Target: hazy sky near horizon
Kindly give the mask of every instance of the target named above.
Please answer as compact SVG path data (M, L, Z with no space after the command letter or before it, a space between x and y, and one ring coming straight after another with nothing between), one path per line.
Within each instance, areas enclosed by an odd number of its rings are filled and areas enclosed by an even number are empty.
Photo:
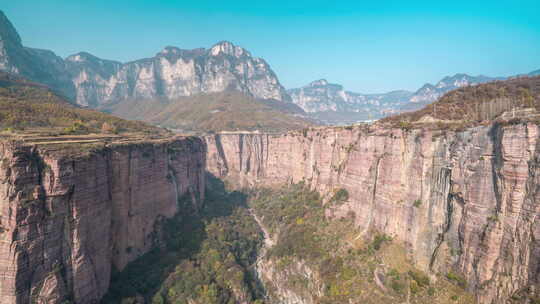
M247 49L255 56L265 58L286 88L303 86L313 80L323 78L331 82L343 84L347 90L365 93L383 92L396 89L415 90L426 82L436 82L445 76L463 72L474 75L504 76L526 73L540 68L540 0L488 1L483 0L425 1L287 1L283 0L263 1L197 1L104 0L80 1L68 0L3 0L1 8L21 35L24 45L52 50L62 57L81 51L86 51L101 58L124 62L152 56L168 45L186 48L209 47L221 40L228 40Z

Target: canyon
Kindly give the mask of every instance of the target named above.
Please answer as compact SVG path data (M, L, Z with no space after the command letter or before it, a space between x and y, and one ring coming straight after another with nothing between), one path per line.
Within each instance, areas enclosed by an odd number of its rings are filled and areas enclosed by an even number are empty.
M346 189L349 195L345 203L326 209L327 217L338 218L353 215L356 227L361 231L359 237L367 237L374 233L383 233L404 244L409 256L419 268L428 273L457 273L465 278L469 290L475 293L479 303L503 303L514 294L527 290L532 296L539 275L540 247L538 241L540 234L538 187L539 129L535 123L520 123L512 125L494 124L476 127L457 132L440 130L418 129L409 130L377 126L312 129L280 135L250 134L222 134L206 137L208 152L207 162L209 171L242 187L271 186L302 182L318 192L327 200L339 189Z
M417 303L540 303L540 180L539 77L496 78L458 74L413 92L395 91L383 94L358 94L322 79L298 89L285 90L266 61L225 40L207 48L187 50L168 46L153 57L125 63L101 59L83 51L63 59L49 51L26 47L8 19L0 10L0 134L0 304L29 303L137 303L238 304ZM368 124L321 128L303 119L305 114L335 123L355 121L413 109L426 108ZM204 134L197 137L174 135L171 131L133 121L126 121L88 108L96 108L191 134ZM327 118L329 112L354 114L350 117Z
M102 298L109 288L111 274L122 270L155 248L164 248L163 224L186 209L197 211L204 205L206 171L239 189L280 188L290 184L303 184L321 195L325 205L324 214L329 220L353 219L354 229L342 233L357 231L356 239L370 240L377 235L383 235L402 245L409 261L436 280L446 275L458 277L480 303L501 303L522 293L535 295L540 266L540 232L538 194L539 127L536 123L523 121L510 123L494 122L461 130L426 128L403 129L381 124L326 128L312 128L282 134L242 133L223 133L201 137L114 142L90 148L67 142L60 145L53 143L18 144L7 141L2 142L2 188L0 289L1 303L60 303L67 300L77 303L91 303ZM316 303L307 292L298 294L279 282L292 275L299 275L309 279L309 289L322 294L326 284L308 263L298 259L284 272L264 254L269 248L263 248L256 262L259 277L264 287L278 293L283 303ZM257 217L266 238L267 247L274 245L276 236L268 232ZM233 292L249 303L249 293L241 287ZM339 204L332 203L337 192L347 192L346 198Z
M459 89L421 110L372 123L338 127L311 127L285 133L227 132L188 137L139 123L126 121L92 110L75 107L45 88L5 74L3 96L3 128L0 150L0 237L0 303L183 303L200 304L243 303L293 304L358 302L363 303L451 303L457 299L462 303L532 303L539 299L540 231L538 219L539 115L534 106L540 91L540 78L532 77ZM48 113L47 120L41 120L40 113Z
M0 215L1 230L0 259L0 303L97 303L108 290L111 273L125 268L127 264L154 248L161 246L162 223L187 207L179 203L188 200L195 211L200 208L204 199L205 179L205 145L199 138L180 138L112 143L87 149L78 143L23 145L3 140L0 149L2 163L0 171L2 208Z

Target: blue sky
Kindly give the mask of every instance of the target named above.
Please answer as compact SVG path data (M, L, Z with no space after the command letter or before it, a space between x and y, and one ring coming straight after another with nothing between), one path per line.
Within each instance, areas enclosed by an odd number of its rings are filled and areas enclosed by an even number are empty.
M87 51L102 58L126 61L152 56L165 46L172 45L184 48L209 47L218 41L227 40L246 48L254 55L267 60L286 88L297 87L319 78L342 84L349 90L366 93L382 92L395 89L415 90L426 82L435 82L444 76L462 72L477 75L504 76L529 72L540 68L540 0L488 1L481 0L425 1L281 1L221 1L193 0L189 1L97 0L88 1L60 0L4 0L1 8L16 27L26 46L50 49L63 57L81 51Z

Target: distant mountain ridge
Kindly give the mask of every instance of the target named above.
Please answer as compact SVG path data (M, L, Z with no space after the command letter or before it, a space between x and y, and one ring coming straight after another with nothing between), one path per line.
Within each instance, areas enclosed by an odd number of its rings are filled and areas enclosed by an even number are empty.
M50 51L33 49L23 46L21 39L14 27L4 14L0 10L0 70L20 75L58 90L81 105L99 108L104 105L128 99L167 98L171 99L205 93L211 93L235 90L258 99L288 102L290 98L269 65L261 58L254 57L246 50L227 41L220 42L208 49L201 48L190 50L184 50L176 47L168 46L153 57L125 63L98 58L86 52L82 52L69 56L64 60Z
M434 85L429 83L427 83L418 90L411 96L410 101L412 102L429 103L433 102L446 93L450 91L461 87L494 81L499 80L503 80L507 77L490 77L482 75L476 76L471 76L466 74L460 73L453 76L447 76L445 77Z
M309 84L301 88L291 89L287 91L291 97L292 101L299 106L305 111L320 119L328 121L328 118L316 116L321 112L325 113L334 112L349 113L350 116L358 116L367 118L376 118L381 111L385 109L390 111L403 103L407 102L409 97L413 93L406 91L395 91L384 94L364 94L347 91L341 85L330 83L324 79L320 79ZM336 120L344 120L348 122L346 118L341 116Z
M528 76L536 76L540 75L540 69L529 73Z
M504 80L510 77L490 77L482 75L474 76L460 73L452 76L446 76L435 84L427 83L415 92L401 90L378 94L363 94L345 90L342 85L331 83L324 79L315 81L303 87L287 90L291 97L293 102L311 115L331 124L340 123L350 123L361 120L371 120L380 118L391 114L419 109L435 101L448 92L463 87L500 80ZM540 74L540 70L521 76L532 76Z

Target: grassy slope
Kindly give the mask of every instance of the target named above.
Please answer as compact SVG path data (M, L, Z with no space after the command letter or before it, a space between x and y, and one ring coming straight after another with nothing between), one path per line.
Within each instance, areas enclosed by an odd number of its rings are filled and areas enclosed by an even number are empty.
M238 92L232 91L223 93L205 94L182 98L174 101L154 100L125 101L114 106L111 113L130 119L139 119L154 124L174 129L195 132L210 132L244 130L251 131L257 130L275 132L281 132L294 129L300 129L312 124L306 120L294 115L292 111L272 106L270 102L261 102Z
M57 134L78 134L99 133L103 130L107 132L121 133L126 132L158 133L164 131L141 122L124 120L98 111L77 107L46 87L5 73L0 73L0 128L4 130L21 131L37 130L51 132Z
M460 129L476 125L487 122L496 118L501 114L514 108L535 108L538 112L540 109L540 76L535 77L526 77L488 83L472 86L460 88L447 93L436 102L427 106L420 110L389 117L381 120L380 123L387 123L394 126L411 127L411 123L419 122L423 118L429 116L435 120L438 128L456 128Z

